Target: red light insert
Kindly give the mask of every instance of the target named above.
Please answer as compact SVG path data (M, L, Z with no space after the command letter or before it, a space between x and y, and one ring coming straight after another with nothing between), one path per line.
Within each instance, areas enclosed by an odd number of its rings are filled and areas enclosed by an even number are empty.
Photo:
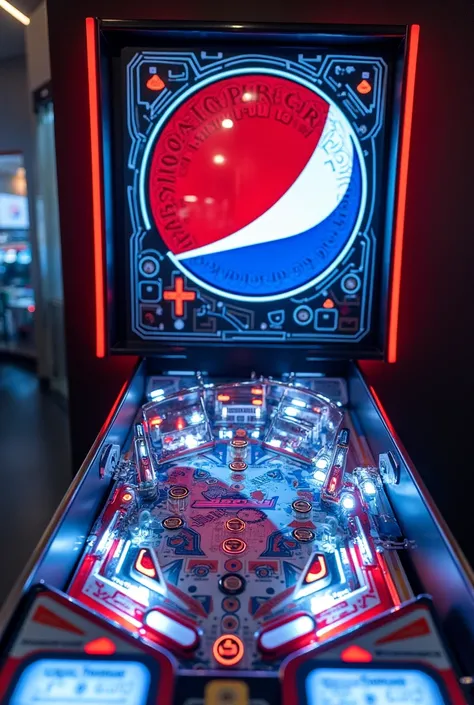
M156 578L156 570L153 564L153 561L147 549L141 549L135 564L135 567L138 572L148 577L152 578Z
M366 80L364 78L357 86L357 90L360 94L365 95L371 92L372 88L371 84Z
M263 389L258 387L255 387L251 389L251 393L254 395L263 395Z
M305 577L304 582L306 584L310 584L314 582L318 581L322 579L327 576L328 571L325 559L322 554L318 554L313 561Z
M161 91L165 86L165 85L162 79L156 74L155 74L150 77L146 83L146 87L150 90L157 91Z
M184 316L184 302L189 301L194 301L196 298L196 292L192 291L186 291L184 287L184 278L177 276L174 283L175 288L172 290L165 290L163 294L164 300L174 302L174 312L176 316L180 317Z
M342 651L340 655L342 661L346 663L370 663L373 659L372 654L367 650L355 644L349 646Z
M328 309L333 309L335 306L334 302L330 299L328 298L324 301L323 306L323 308Z
M220 665L228 667L233 666L240 662L244 654L244 646L241 640L236 635L224 634L216 639L212 649L213 657Z
M111 655L115 654L116 650L116 646L112 640L106 637L101 637L89 642L84 645L84 651L89 655Z
M230 395L224 394L219 394L217 397L218 401L222 402L226 402L230 401Z
M252 402L253 405L257 406L261 406L263 405L263 401L260 399L253 399Z

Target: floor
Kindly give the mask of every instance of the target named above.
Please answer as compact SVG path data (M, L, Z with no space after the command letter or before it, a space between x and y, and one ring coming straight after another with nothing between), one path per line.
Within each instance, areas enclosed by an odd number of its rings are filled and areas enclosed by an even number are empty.
M0 534L4 546L7 541L12 542L8 552L8 561L3 561L0 573L0 605L8 594L24 567L71 481L71 469L69 439L68 417L65 405L52 394L42 389L32 369L0 361Z

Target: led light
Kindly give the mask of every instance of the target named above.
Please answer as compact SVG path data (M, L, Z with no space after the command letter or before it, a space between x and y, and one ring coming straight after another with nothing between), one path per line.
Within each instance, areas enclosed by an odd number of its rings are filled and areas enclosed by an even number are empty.
M252 93L248 92L244 92L242 96L242 101L244 102L248 102L254 99L254 95Z
M263 395L263 391L262 388L258 387L254 387L251 389L251 393L254 395Z
M86 17L86 47L87 53L89 117L91 169L91 189L93 224L94 254L96 348L96 357L101 358L105 357L106 346L105 317L104 255L103 233L102 190L101 138L100 127L98 84L98 56L96 20L92 17Z
M185 195L183 198L184 201L188 203L195 203L198 201L198 197L195 195Z
M0 8L2 8L12 16L27 27L30 23L30 19L28 17L6 0L0 0Z
M223 154L217 154L213 156L213 162L216 164L220 165L224 164L226 160Z
M85 652L90 655L113 655L116 651L116 647L113 641L106 637L100 637L96 639L85 644L83 648Z
M159 416L155 417L153 417L149 422L151 426L159 426L163 421L163 419Z
M260 644L261 648L267 651L273 651L306 635L314 633L315 627L315 621L308 615L301 615L293 619L262 633L260 640Z
M253 430L251 434L252 437L258 439L260 435L260 431L258 430Z
M194 448L198 446L199 442L195 437L191 435L187 435L185 438L185 442L188 448Z
M198 412L193 412L192 416L191 417L191 422L194 424L196 424L202 421L202 415Z
M224 406L222 409L222 413L221 414L223 419L226 419L228 414L228 407Z
M185 423L183 419L180 416L177 420L176 425L176 427L178 431L182 431L185 427Z
M257 407L255 410L255 417L256 419L260 419L261 415L261 411L262 411L260 407Z
M368 497L372 497L376 495L377 493L377 489L375 483L371 480L365 480L362 484L361 488L364 494L368 496Z
M198 637L197 633L194 629L183 624L156 609L154 609L145 616L145 622L147 626L166 637L170 638L180 646L187 649L194 647L197 643Z
M234 126L234 122L231 119L227 118L223 120L221 124L223 128L228 129L232 128Z
M291 417L296 417L298 413L298 410L292 407L286 407L285 410L286 415L290 416Z
M353 510L355 507L355 499L353 495L349 493L344 493L341 499L341 503L343 508L349 511Z
M242 658L244 654L244 645L238 637L232 634L224 634L216 639L213 645L212 651L214 659L221 665L228 667L236 665Z
M324 481L326 477L326 473L321 470L316 470L313 476L315 480L322 483Z
M224 439L231 439L233 436L233 434L231 430L220 430L219 433L219 438Z
M8 249L4 255L4 261L6 264L10 264L16 262L17 258L17 254L16 250L12 249Z
M257 406L261 406L263 405L263 401L260 399L253 399L252 401L252 405Z
M204 202L206 205L210 205L214 203L215 201L216 200L212 197L206 197L205 199L204 197Z
M282 441L279 439L271 439L268 444L273 447L279 448L282 444Z
M322 470L326 469L328 465L328 461L327 458L321 457L323 458L319 458L316 462L316 466L317 468Z
M343 662L348 663L367 663L373 660L371 653L367 650L355 644L354 644L347 647L341 652L340 657Z
M149 395L152 400L154 400L160 397L164 397L165 395L165 393L163 389L156 389L158 390L153 390Z
M306 403L300 400L296 399L295 399L291 401L293 405L302 408L306 408Z
M141 549L135 565L136 570L147 577L154 578L156 577L156 571L151 560L147 555L147 549ZM151 564L150 568L147 563Z
M220 394L217 396L217 400L221 402L226 402L230 401L230 395L226 394Z
M35 305L29 305L27 308L28 312L33 313L34 313L36 309Z
M125 492L122 496L122 501L127 503L131 501L133 499L133 495L129 492Z
M20 264L27 265L31 263L32 259L31 254L26 250L22 251L19 251L17 255L17 262Z

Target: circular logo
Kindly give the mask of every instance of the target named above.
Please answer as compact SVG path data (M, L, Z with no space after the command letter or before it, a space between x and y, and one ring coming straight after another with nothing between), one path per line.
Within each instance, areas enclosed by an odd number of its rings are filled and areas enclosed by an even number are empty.
M366 205L366 172L361 149L353 128L339 107L315 85L304 79L276 69L229 71L202 81L181 94L165 112L155 126L145 150L140 180L142 210L147 227L154 224L168 251L168 257L186 276L214 293L243 301L267 301L288 297L305 290L327 276L345 256L358 232Z

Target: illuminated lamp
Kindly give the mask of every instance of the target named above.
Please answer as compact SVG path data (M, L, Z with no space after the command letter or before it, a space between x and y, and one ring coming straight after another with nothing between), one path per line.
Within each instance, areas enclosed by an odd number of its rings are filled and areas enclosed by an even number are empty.
M116 651L116 647L113 641L106 637L100 637L96 639L89 642L84 645L84 651L89 655L113 655Z
M370 663L373 659L372 654L367 650L355 644L352 644L343 650L340 655L342 661L346 663Z

